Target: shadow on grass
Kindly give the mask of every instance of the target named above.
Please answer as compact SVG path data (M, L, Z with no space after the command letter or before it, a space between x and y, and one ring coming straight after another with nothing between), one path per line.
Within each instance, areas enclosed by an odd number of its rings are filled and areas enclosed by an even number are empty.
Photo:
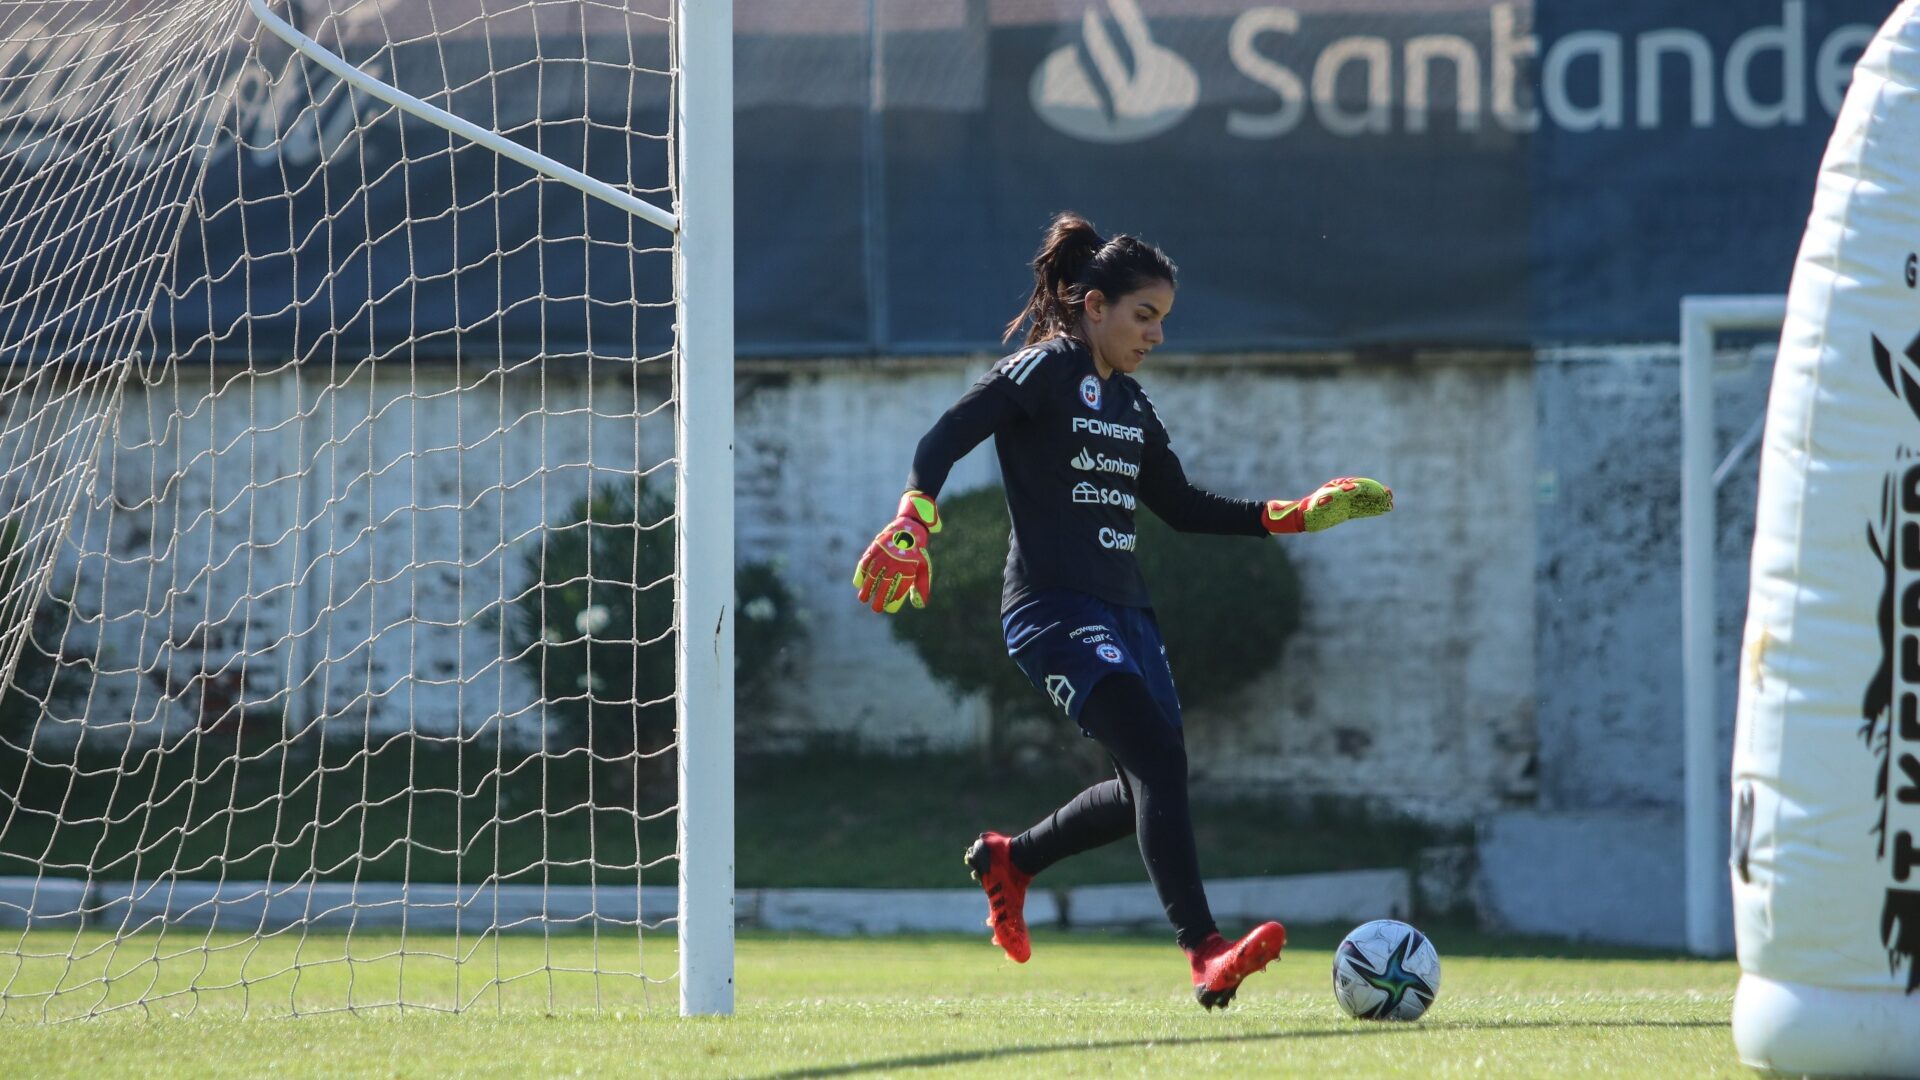
M832 1066L811 1067L764 1074L760 1080L805 1080L967 1064L1058 1053L1117 1050L1158 1046L1198 1046L1274 1042L1345 1036L1388 1037L1395 1036L1410 1037L1423 1032L1455 1030L1594 1029L1628 1028L1651 1029L1725 1028L1727 1022L1702 1020L1668 1021L1659 1020L1562 1022L1544 1021L1480 1022L1452 1022L1382 1025L1209 1036L1116 1040L1043 1044L904 1056Z
M1523 958L1569 960L1657 960L1705 964L1730 963L1731 957L1699 957L1682 950L1523 935L1499 934L1479 929L1471 921L1455 918L1416 918L1412 920L1432 940L1443 958ZM1332 951L1352 927L1346 924L1288 924L1288 947Z
M1434 942L1444 961L1455 958L1590 961L1668 961L1685 964L1732 965L1733 957L1699 957L1680 950L1533 936L1501 934L1480 930L1467 921L1417 918L1412 921ZM1171 932L1157 928L1073 929L1046 927L1033 929L1035 945L1097 945L1103 943L1143 943L1171 947ZM1288 950L1332 951L1354 924L1288 924ZM984 946L988 940L984 932L930 932L893 935L876 935L867 940L898 941ZM739 941L848 941L847 937L800 930L770 930L745 926L736 931Z

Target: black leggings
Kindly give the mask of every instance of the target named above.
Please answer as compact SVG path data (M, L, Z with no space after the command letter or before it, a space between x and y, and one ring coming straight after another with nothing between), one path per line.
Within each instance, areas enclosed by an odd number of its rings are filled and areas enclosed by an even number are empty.
M1192 949L1216 930L1200 875L1188 801L1187 760L1181 731L1168 722L1140 676L1116 673L1097 682L1083 708L1079 724L1107 751L1116 765L1116 778L1092 786L1012 841L1011 860L1024 872L1035 875L1063 858L1136 835L1146 869L1183 948Z

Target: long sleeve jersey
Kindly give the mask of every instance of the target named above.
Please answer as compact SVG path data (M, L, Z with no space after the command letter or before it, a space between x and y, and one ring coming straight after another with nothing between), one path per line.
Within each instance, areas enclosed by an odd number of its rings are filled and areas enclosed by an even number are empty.
M1061 336L1021 350L997 362L933 426L918 444L908 485L937 497L954 463L991 434L1000 463L1012 525L1001 608L1004 612L1046 588L1071 588L1119 605L1150 607L1150 599L1135 557L1135 508L1141 501L1167 524L1179 531L1264 537L1259 504L1206 492L1190 484L1155 408L1137 381L1118 371L1103 380L1086 345Z

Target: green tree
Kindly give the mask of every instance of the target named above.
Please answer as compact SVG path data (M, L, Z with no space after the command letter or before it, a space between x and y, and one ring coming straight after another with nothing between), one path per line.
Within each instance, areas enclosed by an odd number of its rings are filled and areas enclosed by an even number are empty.
M1299 621L1301 583L1282 546L1240 538L1177 533L1143 508L1137 518L1139 540L1136 555L1148 584L1184 705L1220 700L1273 668ZM993 716L993 755L1004 760L1018 751L1024 721L1056 711L1007 657L1000 620L1000 597L1010 524L1002 489L990 486L942 501L943 530L933 544L933 599L926 610L904 610L890 621L895 633L909 643L934 675L962 692L987 694Z

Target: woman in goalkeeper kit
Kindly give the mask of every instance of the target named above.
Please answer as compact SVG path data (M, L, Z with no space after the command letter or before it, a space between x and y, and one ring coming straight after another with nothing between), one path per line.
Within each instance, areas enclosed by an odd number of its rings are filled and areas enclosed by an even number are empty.
M1181 531L1254 537L1311 531L1391 510L1391 492L1373 480L1341 477L1301 500L1247 501L1214 495L1190 484L1153 403L1132 375L1159 344L1175 298L1175 267L1157 247L1132 236L1103 239L1083 217L1065 212L1053 221L1032 266L1036 283L1025 309L1006 327L1008 339L1025 327L1025 345L981 376L920 440L897 516L867 548L854 577L860 599L879 613L926 605L932 584L927 542L942 527L935 500L955 462L988 437L994 437L1013 526L1001 608L1008 652L1029 679L1112 756L1116 776L1084 791L1018 837L986 832L968 850L965 860L986 892L994 941L1017 963L1031 955L1022 906L1030 879L1064 857L1136 836L1150 878L1190 962L1196 998L1208 1009L1229 1004L1241 981L1278 957L1286 937L1282 925L1268 921L1233 943L1218 934L1202 884L1190 816L1181 708L1149 598L1134 556L1136 499Z

